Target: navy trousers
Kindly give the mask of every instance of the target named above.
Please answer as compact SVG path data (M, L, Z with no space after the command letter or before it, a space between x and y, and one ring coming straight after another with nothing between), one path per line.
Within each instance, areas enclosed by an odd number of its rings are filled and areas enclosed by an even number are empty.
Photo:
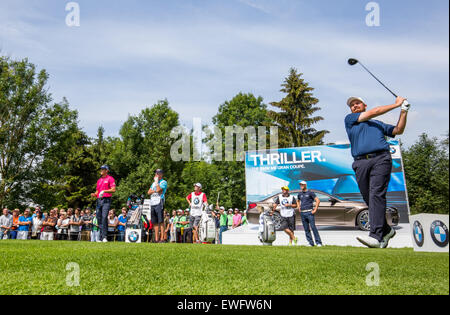
M301 212L301 216L302 222L305 232L306 237L308 242L311 246L314 246L314 242L312 238L311 231L312 230L313 232L315 241L317 245L322 245L322 242L317 228L315 224L315 216L310 212Z
M356 178L359 188L364 200L368 206L369 212L370 233L369 235L379 241L382 241L383 237L391 231L391 229L386 220L386 197L392 169L392 158L389 152L369 159L356 160L353 164L353 168L356 174Z
M97 200L96 217L97 217L100 233L100 240L107 238L108 226L108 214L110 209L111 203L111 198L103 198Z

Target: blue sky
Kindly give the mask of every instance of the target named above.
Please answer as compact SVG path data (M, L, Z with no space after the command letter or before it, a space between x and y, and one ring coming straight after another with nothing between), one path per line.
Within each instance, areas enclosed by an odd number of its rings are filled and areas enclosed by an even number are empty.
M306 0L210 0L124 1L80 0L81 26L69 28L65 23L66 16L65 5L70 1L56 0L1 0L0 5L0 48L3 54L16 58L27 58L50 73L49 88L56 102L65 96L79 113L80 124L90 136L94 136L99 125L103 125L108 135L117 136L120 127L129 114L134 115L159 100L167 98L172 108L177 111L183 124L190 126L194 117L201 117L204 123L210 123L220 104L242 91L262 96L267 104L281 99L280 86L291 67L297 68L314 89L322 110L318 113L326 119L315 127L332 131L326 138L327 142L347 142L343 121L347 111L345 101L350 95L362 96L370 106L393 104L394 98L359 67L349 67L345 61L350 57L358 58L393 90L409 99L413 105L406 133L401 138L406 145L412 144L423 131L440 138L449 130L449 41L448 1L383 0L377 1L381 10L381 27L368 27L365 22L367 1L353 0ZM381 118L386 122L395 124L399 115L397 110Z

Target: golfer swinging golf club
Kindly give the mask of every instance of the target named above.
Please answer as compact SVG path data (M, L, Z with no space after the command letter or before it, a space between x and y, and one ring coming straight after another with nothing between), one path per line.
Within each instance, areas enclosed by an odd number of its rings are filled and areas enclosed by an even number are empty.
M391 174L392 166L392 158L390 152L390 147L385 137L386 136L393 138L397 135L403 134L407 121L407 114L410 106L403 97L397 97L395 103L391 105L382 106L367 110L367 106L361 97L350 97L347 102L351 112L345 119L345 126L351 145L351 152L354 159L353 167L361 194L369 209L370 233L368 237L357 237L358 241L371 248L386 248L391 238L395 236L395 230L388 225L386 218L386 196ZM380 121L373 119L400 107L401 107L400 117L396 126L386 124Z

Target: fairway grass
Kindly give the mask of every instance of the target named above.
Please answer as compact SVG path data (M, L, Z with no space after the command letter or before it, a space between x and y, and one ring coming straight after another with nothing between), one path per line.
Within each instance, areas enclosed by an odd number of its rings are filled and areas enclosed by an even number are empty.
M449 254L417 253L410 249L374 249L326 246L322 248L294 247L230 246L183 244L141 244L107 243L20 241L0 241L0 294L42 294L161 295L228 295L343 294L449 294ZM378 263L380 276L379 286L367 286L366 279L373 270L365 271L368 263ZM79 286L67 286L66 279L73 280L72 273L75 269L65 270L69 263L77 263L80 271Z

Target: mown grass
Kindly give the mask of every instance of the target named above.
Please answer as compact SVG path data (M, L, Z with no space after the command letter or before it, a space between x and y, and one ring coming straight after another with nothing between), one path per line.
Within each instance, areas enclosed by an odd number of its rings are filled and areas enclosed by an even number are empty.
M130 294L147 295L232 295L339 294L449 294L449 254L417 253L410 249L369 250L364 248L336 247L312 248L300 247L225 246L172 244L145 244L62 242L21 241L0 241L0 294L79 294L126 295ZM380 286L368 286L365 281L370 271L366 271L366 264L376 262L380 268ZM72 270L66 271L67 263L76 262L80 268L80 286L67 286L66 281Z

